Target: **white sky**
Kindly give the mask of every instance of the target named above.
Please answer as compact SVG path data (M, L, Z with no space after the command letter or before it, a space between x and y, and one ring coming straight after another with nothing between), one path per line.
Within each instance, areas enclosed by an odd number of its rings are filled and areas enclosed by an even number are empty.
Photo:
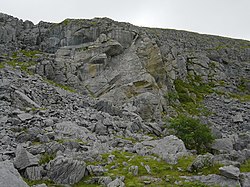
M186 30L209 34L212 34L250 40L250 0L122 0L124 1L118 0L0 0L0 12L12 15L24 20L30 20L37 24L40 20L52 22L60 22L67 18L84 18L88 19L96 17L108 17L115 20L129 22L133 24L141 26L167 28Z

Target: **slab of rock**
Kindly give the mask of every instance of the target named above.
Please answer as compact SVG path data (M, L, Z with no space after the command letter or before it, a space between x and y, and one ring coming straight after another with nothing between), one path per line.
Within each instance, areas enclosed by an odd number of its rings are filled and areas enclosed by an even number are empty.
M140 154L142 153L145 154L149 153L158 155L160 157L167 162L171 164L176 164L179 157L182 156L187 155L187 151L184 144L182 140L181 140L175 136L171 135L172 136L163 137L165 138L159 140L145 141L136 145L135 147L136 151Z
M100 184L104 186L107 186L110 182L111 184L112 180L110 176L106 176L108 177L100 177L98 181L98 184Z
M48 175L49 178L56 183L61 184L74 184L80 181L84 176L86 168L86 166L85 162L81 161L75 160L71 158L58 157L51 161L50 162L48 168L49 168Z
M26 168L25 173L24 172L25 178L26 178L30 180L41 180L42 177L41 172L42 168L37 166L32 166L34 167L30 167Z
M31 107L40 108L41 108L41 107L27 96L23 93L17 90L15 90L15 93L17 97L27 105Z
M221 139L216 139L213 144L212 147L213 150L220 152L231 152L233 149L233 143L232 139L228 138L223 138Z
M25 169L26 168L30 166L37 166L38 164L38 160L39 162L38 158L37 158L33 155L27 151L23 147L19 145L16 150L16 157L14 161L14 166L19 170Z
M32 115L28 113L21 113L23 114L19 114L18 116L21 121L24 121L29 120L33 118L33 115Z
M236 114L233 118L233 122L235 123L244 122L242 115L243 114Z
M245 172L247 173L241 173L240 176L240 181L241 187L250 187L250 172Z
M214 174L212 174L205 176L206 175L198 176L194 176L188 177L186 176L181 178L187 179L185 180L188 181L198 181L207 185L211 185L223 187L233 187L240 186L239 180L232 179L230 178L226 178L226 177Z
M56 129L55 130L56 133L58 133L69 136L76 139L79 138L79 139L83 139L87 137L87 133L90 131L84 127L79 126L76 124L72 122L68 121L65 121L60 123L55 124Z
M104 168L102 166L98 166L90 165L86 167L88 168L87 169L91 175L100 176L104 174Z
M0 186L3 187L30 187L25 183L22 178L18 172L14 167L12 163L8 161L3 161L5 162L0 162Z
M238 180L239 178L240 172L239 168L238 168L234 166L230 165L228 166L220 167L219 170L221 175L225 176L225 177Z
M125 187L125 185L121 180L117 178L118 179L116 179L108 184L107 187Z
M189 166L188 171L192 172L194 171L198 171L205 167L208 167L213 165L214 163L214 156L212 154L208 153L204 155L198 155L191 165Z

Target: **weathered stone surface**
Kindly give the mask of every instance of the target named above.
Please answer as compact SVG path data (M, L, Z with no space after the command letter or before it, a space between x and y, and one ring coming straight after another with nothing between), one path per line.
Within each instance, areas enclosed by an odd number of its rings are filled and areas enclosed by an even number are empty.
M14 166L19 170L25 169L26 168L30 166L36 166L38 165L38 161L39 161L36 157L27 151L21 146L18 146L16 150L16 157L14 161Z
M83 127L81 127L76 124L69 121L65 121L60 123L55 124L55 128L56 128L55 130L56 132L66 136L72 137L73 136L80 139L85 139L87 136L87 132L88 134L89 130Z
M3 161L5 162L0 162L0 186L3 187L28 187L28 185L24 182L22 178L18 172L14 167L12 163L8 161Z
M139 171L139 170L138 166L130 166L129 168L129 172L130 172L135 176L137 176Z
M220 174L228 178L229 178L237 180L239 179L240 172L239 168L238 168L234 166L230 165L231 166L227 166L221 167L219 168Z
M86 166L85 162L81 161L74 160L70 158L69 158L58 157L51 161L50 160L49 166L48 177L55 182L59 184L74 184L80 181L83 177L85 173L86 167Z
M98 184L100 184L104 186L107 186L110 182L111 184L112 180L111 177L107 176L109 177L100 177L98 181Z
M232 139L228 138L225 138L221 139L216 139L212 146L212 149L220 152L229 152L233 150L233 144Z
M125 185L121 180L117 178L118 179L116 179L108 184L107 187L125 187Z
M184 177L182 177L189 181L199 181L208 185L218 185L222 187L231 187L240 186L240 184L238 180L234 180L234 179L227 178L223 176L212 174L205 176L204 175L200 176Z
M198 155L191 165L189 166L188 170L192 172L194 171L198 171L205 167L213 166L214 162L214 156L212 154L208 153L204 155Z
M88 165L87 168L87 169L91 176L92 175L99 176L103 175L105 170L103 170L105 169L101 166Z
M23 102L25 102L23 103L27 105L26 106L38 108L39 108L41 107L27 96L21 92L17 90L15 90L15 93L19 99Z
M242 122L244 121L242 115L243 114L236 114L233 118L233 122L235 123Z
M31 167L27 167L24 174L27 179L32 180L41 180L42 177L41 172L42 168L37 166L33 166Z
M250 173L249 172L247 173L241 173L240 176L240 181L241 187L250 187Z
M167 162L172 164L176 164L177 163L177 159L181 156L187 155L187 151L183 142L183 141L172 135L170 136L164 137L164 138L159 140L145 141L136 145L135 148L136 151L140 154L144 155L150 153L156 154L157 155Z
M23 121L32 119L34 117L30 114L26 113L23 113L18 115L19 119Z

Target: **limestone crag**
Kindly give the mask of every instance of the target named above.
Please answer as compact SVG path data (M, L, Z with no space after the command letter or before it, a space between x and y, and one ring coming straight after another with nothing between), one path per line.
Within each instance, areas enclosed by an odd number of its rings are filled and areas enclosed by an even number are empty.
M85 184L109 186L141 186L145 185L160 186L177 186L196 181L209 185L232 186L248 186L249 172L241 172L239 167L249 162L250 152L250 42L246 41L175 30L138 27L128 23L120 23L107 18L96 18L89 20L66 19L60 23L52 23L40 22L36 25L29 21L25 21L0 13L0 173L0 186L7 187L19 186L24 187L28 186L21 177L25 178L29 185L36 181L37 186L64 185L69 186ZM175 136L168 127L170 120L182 115L198 119L210 128L215 138L209 153L199 156L196 150L188 150L183 141ZM222 166L216 173L202 174L204 168L214 167L218 165ZM190 156L193 160L188 167L177 165L189 161ZM183 177L170 176L172 173L177 173Z

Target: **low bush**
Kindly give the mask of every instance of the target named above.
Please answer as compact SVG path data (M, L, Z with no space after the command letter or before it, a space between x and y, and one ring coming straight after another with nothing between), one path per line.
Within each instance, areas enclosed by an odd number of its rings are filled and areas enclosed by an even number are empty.
M170 119L170 124L169 128L174 130L173 133L184 142L185 146L189 149L194 149L199 153L209 152L211 144L213 142L214 138L212 134L210 128L205 125L200 123L199 119L194 119L183 115L179 115L178 117L171 120Z

